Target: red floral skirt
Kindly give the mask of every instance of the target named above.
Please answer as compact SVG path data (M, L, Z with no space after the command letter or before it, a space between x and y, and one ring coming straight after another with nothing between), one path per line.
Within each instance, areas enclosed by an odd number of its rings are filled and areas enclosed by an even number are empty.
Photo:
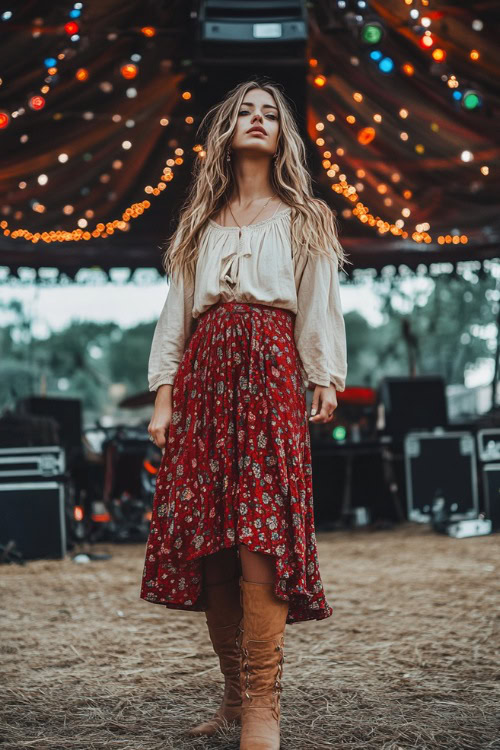
M314 525L310 441L304 383L300 371L300 359L294 340L294 313L285 309L261 304L222 300L203 313L187 345L174 380L172 396L172 416L157 480L140 595L141 599L175 609L200 611L206 608L202 594L203 557L231 547L245 544L250 550L274 557L276 597L289 601L287 623L326 618L333 614L326 600L320 575Z

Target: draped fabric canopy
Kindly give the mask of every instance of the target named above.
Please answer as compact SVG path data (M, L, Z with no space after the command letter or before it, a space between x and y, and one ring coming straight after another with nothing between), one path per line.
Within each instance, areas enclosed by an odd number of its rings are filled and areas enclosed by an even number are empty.
M11 268L53 266L73 277L80 267L161 267L161 244L172 228L189 180L193 160L199 158L196 129L206 110L237 82L262 72L284 85L288 98L305 107L297 112L307 144L315 191L338 211L341 240L355 267L375 267L497 257L500 234L499 36L500 18L493 2L452 2L417 3L394 0L367 3L318 1L307 5L308 39L305 60L283 61L278 43L268 60L242 60L240 67L200 60L194 2L85 2L79 14L76 3L25 3L1 16L0 154L0 265ZM30 242L16 233L71 232L79 229L90 236L74 241ZM370 22L383 34L377 44L363 42ZM134 219L124 212L147 199L150 204ZM358 206L375 220L373 226L354 215ZM468 92L477 97L477 107L468 110L463 102ZM379 232L376 221L408 233ZM238 43L227 45L227 57L238 58ZM127 230L106 230L114 220L124 222ZM431 241L413 241L414 232L430 236ZM422 46L425 36L433 39L430 47Z

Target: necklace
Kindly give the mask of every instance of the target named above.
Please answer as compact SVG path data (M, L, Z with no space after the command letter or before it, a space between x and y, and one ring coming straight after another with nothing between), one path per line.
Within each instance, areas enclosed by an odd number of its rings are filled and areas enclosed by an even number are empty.
M268 200L260 210L253 218L250 224L252 224L260 213L265 209L269 203L275 196L271 196ZM241 225L239 223L236 219L232 211L229 203L228 202L228 207L233 218L239 228L241 229Z

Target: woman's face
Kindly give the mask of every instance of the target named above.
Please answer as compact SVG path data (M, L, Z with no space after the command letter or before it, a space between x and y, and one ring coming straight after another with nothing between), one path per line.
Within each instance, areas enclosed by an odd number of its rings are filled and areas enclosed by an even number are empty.
M233 150L247 154L258 155L266 154L270 158L276 153L279 131L279 115L275 100L268 92L260 89L253 89L247 92L239 109L236 126L231 145ZM252 130L252 128L258 128L265 131Z

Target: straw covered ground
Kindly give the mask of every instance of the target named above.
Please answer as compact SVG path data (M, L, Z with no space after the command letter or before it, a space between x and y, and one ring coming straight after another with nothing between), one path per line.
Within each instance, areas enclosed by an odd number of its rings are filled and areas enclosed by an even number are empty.
M335 615L327 620L287 625L282 703L282 750L336 749L349 750L427 750L500 748L499 609L498 589L500 536L456 540L435 534L427 528L407 525L391 531L324 532L317 535L322 578ZM181 730L215 710L220 694L221 678L208 640L203 613L176 612L138 599L144 555L144 544L122 546L100 545L95 551L111 551L113 559L79 566L70 559L0 567L1 611L0 747L15 750L136 750L239 749L238 730L232 730L211 740L183 738Z

